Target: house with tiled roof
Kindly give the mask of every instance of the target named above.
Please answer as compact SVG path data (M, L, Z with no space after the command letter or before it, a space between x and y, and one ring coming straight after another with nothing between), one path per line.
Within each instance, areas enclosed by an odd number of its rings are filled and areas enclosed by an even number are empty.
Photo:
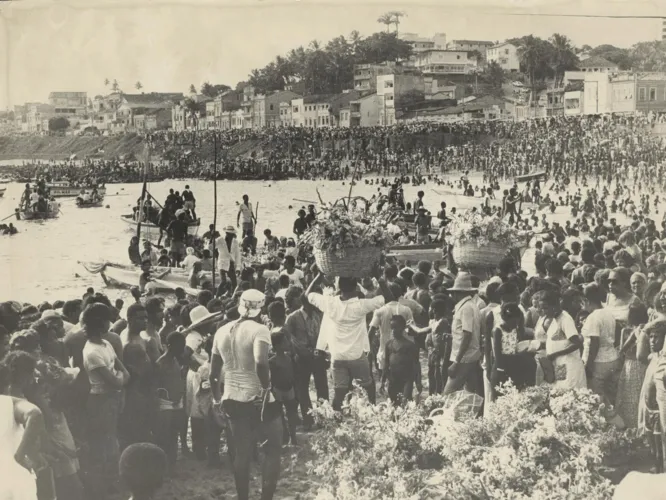
M598 56L593 56L581 61L578 65L580 70L584 72L602 72L609 73L614 71L618 71L619 67L618 65L602 57Z
M119 98L119 104L116 111L117 119L125 123L127 127L134 127L134 116L137 114L144 114L145 110L154 109L166 109L170 110L180 101L184 99L183 93L164 93L150 92L152 93L132 94L121 94Z

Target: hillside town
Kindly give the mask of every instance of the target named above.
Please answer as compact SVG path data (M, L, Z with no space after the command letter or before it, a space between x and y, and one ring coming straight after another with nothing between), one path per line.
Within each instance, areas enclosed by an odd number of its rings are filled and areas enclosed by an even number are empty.
M556 116L570 116L641 112L657 116L666 111L666 61L632 61L628 51L611 46L575 48L566 37L556 34L548 41L530 36L498 42L482 40L448 40L444 32L428 37L413 33L393 32L373 35L395 59L384 60L370 52L369 61L350 49L352 42L341 37L346 50L344 63L351 68L349 80L336 83L338 92L316 92L327 87L321 82L308 83L305 79L286 74L270 75L269 71L281 73L275 62L260 70L254 70L249 79L234 86L205 84L198 89L192 84L188 92L156 92L144 90L140 81L123 88L117 81L105 80L108 95L90 95L85 91L52 91L45 102L25 103L2 115L0 123L4 134L27 134L108 135L154 131L257 129L276 127L374 127L423 121L447 123L474 120L520 120ZM308 57L333 57L333 47L311 49ZM293 64L278 55L277 63ZM656 48L661 42L644 42ZM325 79L331 76L323 72L318 78Z

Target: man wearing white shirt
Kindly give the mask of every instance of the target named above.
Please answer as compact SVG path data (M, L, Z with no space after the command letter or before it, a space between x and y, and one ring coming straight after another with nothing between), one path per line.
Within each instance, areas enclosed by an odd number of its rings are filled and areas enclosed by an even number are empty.
M327 346L330 353L334 388L333 409L339 412L353 380L357 380L366 389L370 402L375 404L376 390L368 358L370 347L366 321L366 316L394 299L384 280L380 279L378 282L382 295L369 299L358 299L357 282L354 278L340 277L338 281L339 295L327 296L315 293L307 293L308 302L323 312L320 332L316 348L323 351ZM320 272L308 288L309 292L322 281L323 276Z

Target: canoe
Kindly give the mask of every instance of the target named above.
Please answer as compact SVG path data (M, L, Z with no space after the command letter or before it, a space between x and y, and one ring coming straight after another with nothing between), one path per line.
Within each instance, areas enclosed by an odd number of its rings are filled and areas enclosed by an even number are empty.
M53 219L58 218L60 211L59 209L55 210L51 210L46 212L42 212L29 210L24 210L16 209L15 212L17 216L17 220L40 220Z
M547 171L538 171L529 174L518 176L517 175L515 179L518 183L531 181L534 180L546 180L548 176Z
M458 210L468 210L474 208L481 210L484 200L482 197L474 196L468 196L448 191L439 191L435 191L439 196L443 197L447 204L447 209L449 210L454 207ZM522 210L532 209L538 210L548 205L542 204L537 204L529 202L518 202L518 206L522 206ZM493 207L502 208L503 204L502 198L496 198L494 199L490 199L490 206Z
M76 201L76 206L79 208L87 208L102 207L103 205L104 200L103 199L96 201L92 201L84 202L81 198L77 198Z
M79 262L85 267L88 272L95 274L99 274L112 285L127 288L139 286L142 270L136 266L106 262L102 263L90 262ZM196 296L200 290L196 290L189 287L189 274L182 269L178 268L169 268L156 266L151 268L154 275L159 275L163 273L167 270L171 272L161 279L155 279L154 282L148 284L148 288L153 289L158 292L163 291L172 291L179 287L184 289L189 294ZM207 277L212 280L212 275Z
M393 246L388 249L387 256L393 257L401 261L439 261L444 260L442 244L440 243L433 243L431 244L403 245Z
M149 237L159 237L160 229L157 225L147 222L141 222L141 233ZM127 225L129 230L136 233L138 223L134 219L132 215L122 215L121 218ZM188 233L191 235L196 235L198 231L201 222L199 218L198 220L188 223Z

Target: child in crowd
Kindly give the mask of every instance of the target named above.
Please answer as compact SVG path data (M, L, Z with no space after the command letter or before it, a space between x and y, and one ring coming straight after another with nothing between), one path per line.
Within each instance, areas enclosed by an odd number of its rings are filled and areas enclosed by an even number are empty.
M296 428L298 424L298 403L295 397L295 382L293 362L288 353L289 345L285 332L280 330L271 334L273 354L269 359L269 363L273 393L277 401L282 404L286 417L286 423L283 413L283 419L284 435L283 442L289 443L293 446L297 446ZM281 302L275 302L270 306L281 306Z
M158 407L155 436L157 443L166 454L171 466L175 466L178 447L178 439L184 417L184 406L185 384L181 362L185 347L185 338L180 332L173 332L167 338L167 351L157 360L156 365Z
M429 395L441 394L448 377L448 359L450 358L451 342L451 327L447 317L452 311L452 305L450 300L437 299L432 302L430 306L430 310L433 318L430 322L430 333L427 334L426 341L426 345L428 352L428 367ZM446 366L442 366L444 362Z
M659 364L662 360L659 354L663 347L666 330L666 321L658 320L647 324L644 329L644 334L648 336L650 351L649 357L650 361L646 371L641 391L638 409L638 434L646 437L655 463L655 473L664 473L664 460L662 442L662 431L659 408L657 401L657 383L663 384L663 379L658 381L656 375Z
M167 457L163 450L153 444L145 443L136 443L125 449L121 456L119 465L121 478L132 494L129 500L152 500L156 498L156 494L162 486L167 470Z
M392 337L385 345L385 368L382 375L382 383L388 380L388 396L395 405L399 404L401 396L404 400L411 400L419 359L419 348L409 339L405 335L407 323L404 317L400 315L394 315L391 319L391 327Z
M160 250L160 254L157 261L157 265L161 267L170 267L171 265L171 260L168 255L168 252L166 248L163 248Z

